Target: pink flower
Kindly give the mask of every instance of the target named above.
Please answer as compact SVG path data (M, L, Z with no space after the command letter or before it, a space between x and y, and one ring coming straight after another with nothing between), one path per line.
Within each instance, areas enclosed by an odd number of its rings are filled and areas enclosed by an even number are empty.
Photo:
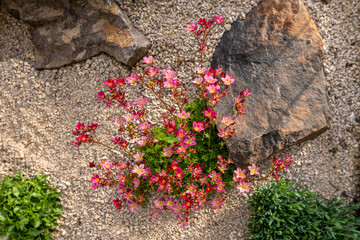
M179 141L186 137L187 131L182 129L181 127L177 132L176 130L174 134L178 137L178 139Z
M122 203L122 201L118 198L114 200L113 199L113 204L116 205L114 206L118 208L121 207Z
M169 69L163 69L162 72L164 75L164 76L167 80L176 78L178 76L174 74L176 73L175 72Z
M144 136L141 136L141 139L138 141L136 142L141 146L139 147L145 146L149 138Z
M232 85L234 83L235 79L234 79L229 75L227 75L223 78L220 79L224 82L225 85Z
M197 66L195 70L197 73L201 75L205 73L206 72L206 68L205 67Z
M93 177L91 178L91 182L93 185L91 186L95 189L97 188L100 183L101 179L99 176L100 175L97 175L93 174Z
M104 81L104 83L105 85L111 87L109 88L113 88L115 85L115 81L112 79L107 79L107 81Z
M165 87L168 88L173 88L175 87L177 83L176 79L168 79L168 80L163 82Z
M170 146L168 148L164 148L163 151L164 151L163 156L167 157L171 157L173 153L173 152Z
M200 185L206 184L208 177L206 174L204 177L200 178Z
M247 110L242 107L244 106L240 106L236 108L236 111L239 113L237 114L244 115L245 115Z
M132 74L128 77L126 77L127 83L130 84L136 83L137 79L138 79L138 75L133 74L135 73L130 73Z
M205 51L206 49L206 45L208 45L204 42L202 42L200 47L200 51Z
M139 177L143 175L145 171L144 166L144 164L140 164L139 166L135 164L133 168L132 173L135 173L139 175Z
M132 101L131 101L129 102L128 102L124 105L123 106L124 109L131 109L133 106L134 105Z
M77 139L82 142L84 142L89 141L87 140L91 137L90 136L86 134L85 134L83 131Z
M156 208L152 208L151 211L152 209L152 213L149 215L155 218L156 219L160 214L160 210Z
M179 222L177 224L183 228L188 225L188 221L187 217L184 216L184 217L177 216L179 217L177 218Z
M211 201L211 202L215 210L216 209L221 209L221 204L224 202L222 201L216 197Z
M182 205L178 202L176 202L173 207L174 213L175 214L181 214L182 209Z
M217 24L218 23L222 23L223 22L223 18L222 18L218 15L216 16L215 16Z
M167 197L167 202L166 200L165 205L169 208L167 209L172 209L174 206L174 198L171 198Z
M121 170L126 168L127 166L127 164L122 161L121 161L117 164L115 165L117 165L117 169L120 169Z
M148 98L147 97L143 98L141 95L138 100L137 102L136 100L136 104L137 104L141 107L143 108L146 104L150 104L149 103L147 100Z
M258 169L259 171L260 167L258 167L254 164L251 165L253 166L248 166L248 168L250 171L250 176L260 175L259 174Z
M159 70L155 67L153 68L149 68L148 71L150 75L155 76L158 72Z
M126 179L126 175L124 173L124 175L119 172L116 173L116 174L119 178L115 180L119 182L119 184L124 184Z
M122 86L126 85L125 79L117 78L116 80L116 84L120 85L118 86Z
M147 57L145 57L143 58L143 62L149 65L150 65L156 60L151 56Z
M131 156L133 156L135 160L135 162L137 162L144 160L143 159L143 157L145 153L141 153L140 151L137 151L137 153Z
M105 98L105 94L101 91L99 92L98 93L98 99L104 99Z
M134 211L139 208L139 207L136 202L137 201L133 200L128 202L128 207L127 207L132 213L136 212Z
M221 122L225 124L227 127L236 123L234 122L236 121L232 120L232 119L231 115L227 117L223 116L223 118Z
M121 117L116 117L115 120L114 124L118 127L120 127L122 123L122 121Z
M225 191L224 187L224 183L222 182L220 182L216 187L217 192L220 193Z
M219 176L214 169L210 175L209 173L209 177L213 180L211 181L215 183L218 182Z
M183 179L184 174L181 170L177 170L179 171L176 171L175 176L178 178Z
M203 122L195 122L194 120L193 125L193 129L197 132L203 131L205 129L203 125Z
M204 110L204 115L205 117L209 117L211 119L217 118L217 113L212 111L212 110L210 107L208 110Z
M198 85L199 85L203 82L203 78L201 77L197 78L195 78L193 82L194 83Z
M132 119L133 121L133 115L130 113L128 113L124 116L123 117L126 121L127 122L131 121Z
M212 77L214 76L210 75L205 75L204 78L207 83L213 84L217 82L219 80L217 79Z
M218 168L223 174L225 171L226 169L227 171L226 164L220 164L220 166L218 166Z
M219 127L219 133L217 134L220 138L224 138L228 136L229 136L229 128L225 128L223 132L222 128Z
M165 205L161 198L154 200L155 207L154 205L154 207L158 209L164 209L164 205Z
M194 196L196 194L198 186L194 185L191 181L187 187L186 185L187 191L184 193L188 193L192 195L190 196Z
M189 118L190 114L190 112L188 113L184 110L182 110L181 113L177 113L176 115L181 118L184 119L185 119Z
M139 128L137 129L145 131L148 130L151 125L151 124L148 123L148 121L144 121L146 122L139 123Z
M241 180L239 185L237 185L237 189L241 192L240 193L246 192L250 192L249 186L250 184L250 182L246 182L246 183L242 180Z
M220 86L218 85L212 85L214 84L207 86L206 89L210 92L208 93L213 94L219 92Z
M207 22L205 18L200 18L198 21L198 22L201 26L206 25L207 25Z
M140 179L139 178L135 178L134 182L133 180L134 186L134 188L137 188L140 184Z
M243 96L246 97L250 96L252 93L250 90L246 89L247 90L244 90Z
M238 167L237 170L234 171L234 175L233 180L237 182L238 181L242 179L245 179L246 177L245 172L246 174L246 169L242 170L242 169Z
M104 163L103 163L99 165L106 169L110 169L113 168L113 162L111 161L105 160Z
M196 138L194 137L190 137L192 138L188 138L183 142L186 144L190 146L191 145L196 145L196 141L195 143Z
M187 145L182 142L181 142L179 147L178 147L176 151L178 153L182 153L180 152L185 153L186 153L186 148L187 150L188 145Z
M197 28L197 26L193 23L191 24L187 24L187 30L191 32L195 31Z

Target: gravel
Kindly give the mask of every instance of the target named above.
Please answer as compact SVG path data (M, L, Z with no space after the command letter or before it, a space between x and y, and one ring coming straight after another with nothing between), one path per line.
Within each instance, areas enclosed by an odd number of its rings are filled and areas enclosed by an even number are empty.
M92 189L89 181L93 173L88 167L88 162L106 159L119 160L125 157L106 149L91 147L72 148L73 136L70 132L78 122L99 122L100 138L110 140L115 132L111 122L117 114L114 109L106 109L96 100L97 92L104 89L103 81L110 77L126 77L131 71L140 72L144 65L139 63L131 70L104 54L80 63L73 64L56 70L34 70L34 48L31 42L30 26L9 16L2 11L0 19L0 181L7 175L12 175L21 168L26 177L33 177L40 171L49 175L50 183L61 190L64 213L53 235L56 239L243 239L246 235L246 223L249 218L248 205L243 201L249 197L232 189L226 194L227 200L219 211L206 207L191 216L189 226L184 229L178 228L173 214L163 214L156 220L152 219L148 208L140 209L135 215L127 210L116 212L111 200L117 197L113 189ZM305 3L323 38L326 52L324 62L328 85L329 99L333 113L331 129L314 140L295 145L282 152L277 156L293 155L296 161L286 174L286 178L297 182L316 192L325 200L337 197L349 203L358 198L359 175L360 97L359 57L360 37L358 33L359 19L359 1L332 0L327 5L324 1L306 0ZM230 1L220 0L182 1L147 1L137 0L133 3L123 0L117 1L133 23L153 44L150 52L158 61L160 68L170 68L176 71L179 77L190 90L189 97L195 97L195 90L191 83L193 71L199 59L195 54L194 40L186 30L186 24L194 22L201 17L208 18L213 15L219 15L225 18L225 28L215 30L209 42L209 53L206 57L206 62L210 62L212 54L222 35L238 17L242 18L260 1ZM160 103L152 98L152 122L156 122L164 110L160 108ZM128 97L134 99L141 95L152 97L150 93L139 87L127 90ZM270 165L268 160L263 167Z

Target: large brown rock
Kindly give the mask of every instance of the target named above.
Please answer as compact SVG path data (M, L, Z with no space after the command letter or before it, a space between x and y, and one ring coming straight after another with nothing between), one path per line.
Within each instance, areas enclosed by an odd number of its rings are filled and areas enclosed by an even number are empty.
M144 56L150 47L150 42L138 31L133 27L127 16L123 13L115 2L108 0L19 0L15 1L11 0L2 0L8 12L14 16L33 26L32 35L32 40L36 50L36 68L45 69L57 68L70 63L84 60L100 53L104 52L114 57L119 61L129 66L133 66L136 62Z
M231 139L227 146L233 159L239 164L253 163L266 158L292 144L314 138L327 130L330 126L330 112L326 87L326 80L324 75L322 58L323 54L322 39L315 25L301 0L265 0L249 13L244 21L238 20L233 23L230 31L225 33L213 56L212 67L220 66L237 80L231 88L232 94L216 107L220 115L231 115L234 98L242 90L247 88L254 93L247 100L246 110L248 109L246 116L237 119L236 135Z

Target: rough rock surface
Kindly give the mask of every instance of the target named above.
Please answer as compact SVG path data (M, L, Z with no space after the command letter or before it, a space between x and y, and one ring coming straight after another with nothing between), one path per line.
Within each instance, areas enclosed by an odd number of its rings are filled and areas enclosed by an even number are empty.
M102 52L104 52L114 57L119 61L127 65L132 66L141 58L146 54L150 47L150 42L139 31L135 29L130 21L115 2L103 0L73 1L66 0L60 1L53 0L49 1L40 0L20 1L3 0L9 13L21 19L34 27L32 31L32 41L36 49L36 60L35 67L41 69L46 69L57 68L75 62L85 60Z
M225 34L214 54L212 67L220 66L237 80L231 88L232 95L216 107L220 115L230 115L233 109L234 96L238 95L241 90L248 88L253 92L247 103L247 116L237 119L236 130L237 134L228 142L227 146L233 158L239 163L246 164L262 160L290 145L309 139L312 139L328 129L330 125L330 113L322 58L323 54L322 39L314 23L301 0L265 0L248 14L244 21L239 19L233 23L229 32Z

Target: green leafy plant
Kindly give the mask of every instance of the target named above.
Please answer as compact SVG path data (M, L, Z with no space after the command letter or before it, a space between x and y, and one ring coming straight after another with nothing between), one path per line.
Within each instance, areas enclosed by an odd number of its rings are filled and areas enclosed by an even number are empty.
M186 160L181 162L179 166L184 169L190 164L198 164L204 167L203 171L209 173L218 166L218 156L220 155L226 159L230 156L228 153L221 138L217 134L218 132L215 125L211 125L211 130L214 134L210 135L210 144L208 144L208 136L205 136L205 133L199 134L196 138L197 145L193 146L194 152ZM170 134L166 134L166 128L164 127L154 128L155 137L159 142L154 143L153 146L147 145L138 148L142 154L144 152L144 159L153 170L154 168L157 172L166 171L168 167L172 163L172 159L157 155L157 152L161 152L162 149L171 145L178 141L175 135ZM186 111L191 113L189 118L185 122L188 128L191 129L193 121L200 122L209 122L209 120L205 118L203 113L204 99L196 98L184 108ZM227 187L233 179L233 173L236 168L234 164L228 164L225 172L222 177ZM184 175L183 182L187 184L191 182L191 173ZM177 123L176 125L177 129L179 127Z
M335 198L326 203L320 200L317 194L292 183L289 183L282 179L277 182L269 182L264 186L257 190L248 202L251 203L251 220L249 223L249 231L250 239L271 239L275 240L284 239L319 239L323 240L332 239L360 239L360 232L355 229L360 226L360 218L356 218L354 214L356 210L360 205L355 204L344 206L342 201Z
M55 188L51 188L47 182L47 175L38 175L31 179L27 179L21 175L21 170L12 177L5 177L3 182L0 183L0 237L7 236L9 240L14 239L52 239L51 234L52 230L58 225L56 221L64 211L58 197L62 194L57 192Z

